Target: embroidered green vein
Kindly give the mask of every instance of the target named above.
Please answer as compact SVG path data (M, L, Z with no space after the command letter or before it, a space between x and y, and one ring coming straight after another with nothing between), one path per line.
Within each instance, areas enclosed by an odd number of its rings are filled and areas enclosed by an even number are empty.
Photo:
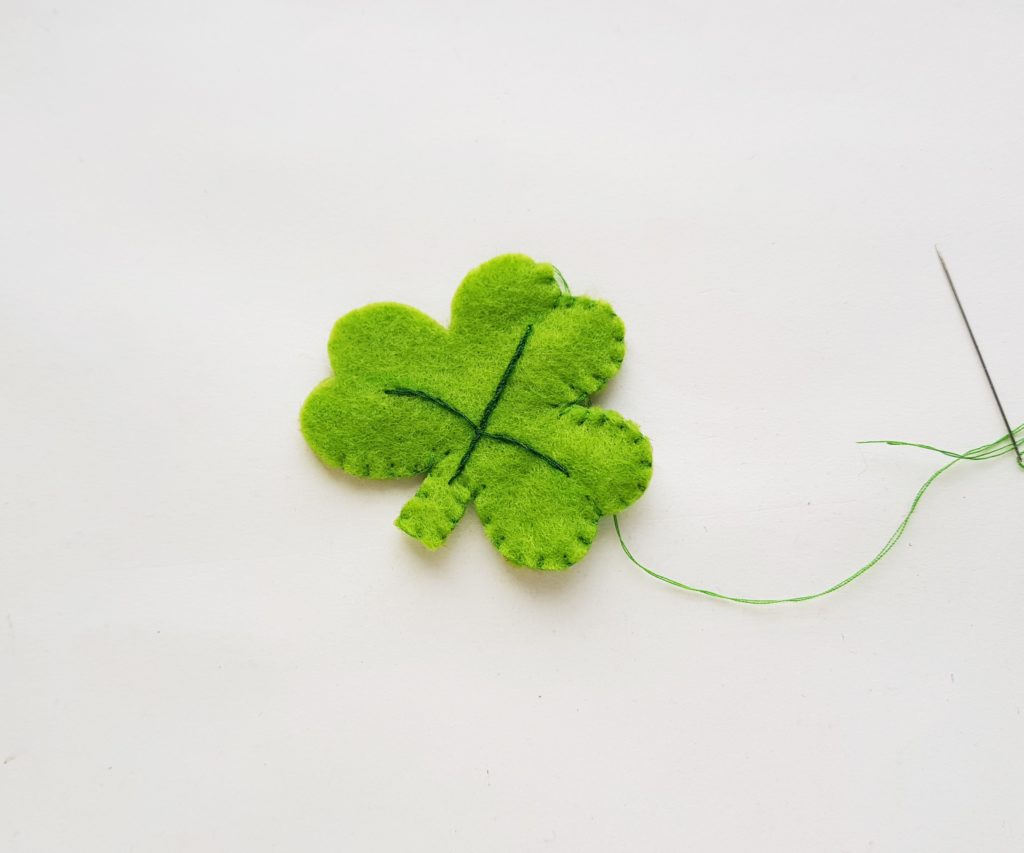
M530 445L512 436L487 431L487 427L509 383L522 356L533 329L532 325L527 326L518 344L478 422L474 420L456 407L441 398L420 390L401 387L385 389L384 393L392 396L407 397L422 400L443 410L465 422L473 431L473 436L454 473L448 482L453 483L463 472L482 439L486 439L516 447L539 459L552 468L569 477L569 472L563 465Z

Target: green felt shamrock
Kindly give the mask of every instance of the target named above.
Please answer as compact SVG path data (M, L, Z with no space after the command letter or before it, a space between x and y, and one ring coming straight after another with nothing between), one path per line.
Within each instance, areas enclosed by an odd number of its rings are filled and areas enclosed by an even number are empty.
M472 501L492 543L514 564L541 569L564 569L583 558L592 543L600 516L619 512L643 494L652 473L651 445L635 425L614 412L589 406L589 398L618 370L624 355L624 325L606 302L566 294L552 266L515 254L499 256L468 273L455 295L448 330L412 307L393 303L373 304L347 314L336 323L327 345L334 375L312 391L301 412L301 431L323 463L362 477L385 479L427 474L420 488L401 511L395 525L432 550L442 545Z

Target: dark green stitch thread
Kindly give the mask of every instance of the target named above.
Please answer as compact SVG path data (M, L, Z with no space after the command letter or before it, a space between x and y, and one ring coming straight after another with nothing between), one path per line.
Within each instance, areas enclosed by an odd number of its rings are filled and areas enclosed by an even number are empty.
M464 470L481 439L485 438L522 449L566 476L570 476L568 469L555 460L524 442L507 435L486 432L486 428L493 413L504 393L514 371L523 354L526 344L532 334L533 328L531 324L526 329L519 342L517 347L481 417L479 424L475 423L470 417L442 399L425 392L402 387L384 390L384 394L421 399L435 405L466 422L473 430L474 434L469 446L460 461L455 472L448 482L450 486Z
M533 331L533 325L528 325L525 330L512 357L505 370L495 390L482 415L479 427L481 431L485 430L494 410L501 398L514 371L523 354L527 342Z
M455 407L443 400L437 397L421 391L401 387L392 389L385 389L384 393L393 396L398 396L413 397L425 400L432 403L464 420L476 432L478 427L469 417Z
M569 477L569 472L567 468L548 456L519 440L507 435L494 433L483 433L483 437L488 438L506 444L518 447L535 456L543 461L551 467L559 471Z
M494 410L499 402L518 363L521 358L527 342L533 331L532 325L528 325L525 330L514 353L481 417L474 436L469 446L460 461L455 472L449 481L449 486L462 473L480 441Z

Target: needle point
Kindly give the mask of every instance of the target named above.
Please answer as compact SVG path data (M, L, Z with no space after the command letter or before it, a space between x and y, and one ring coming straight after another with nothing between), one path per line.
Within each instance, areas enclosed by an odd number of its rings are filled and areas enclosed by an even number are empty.
M1024 470L1024 457L1014 431L1007 416L982 352L946 263L937 245L934 247L944 274L965 325L1004 424L1007 430L1008 437L1016 453L1018 465Z

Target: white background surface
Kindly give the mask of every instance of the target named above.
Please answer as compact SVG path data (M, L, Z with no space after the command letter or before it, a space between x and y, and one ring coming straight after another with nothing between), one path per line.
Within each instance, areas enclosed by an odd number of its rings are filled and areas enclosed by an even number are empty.
M442 319L462 274L491 255L516 250L559 264L575 291L609 299L627 322L629 357L601 402L638 421L655 443L655 475L648 495L622 518L639 558L682 579L752 596L810 593L849 573L879 549L938 458L915 450L856 446L858 438L906 438L966 450L1003 431L931 250L945 250L1012 415L1024 421L1020 325L1024 314L1023 15L1019 3L61 3L3 3L0 31L0 394L0 849L7 851L258 851L416 850L1015 851L1024 848L1022 474L1008 458L955 468L928 497L902 545L864 579L822 602L764 610L714 603L656 583L624 560L607 519L589 558L567 574L532 573L502 563L469 513L446 548L431 555L390 525L413 483L371 484L323 470L297 433L297 409L327 371L325 337L337 316L373 300L407 301Z

